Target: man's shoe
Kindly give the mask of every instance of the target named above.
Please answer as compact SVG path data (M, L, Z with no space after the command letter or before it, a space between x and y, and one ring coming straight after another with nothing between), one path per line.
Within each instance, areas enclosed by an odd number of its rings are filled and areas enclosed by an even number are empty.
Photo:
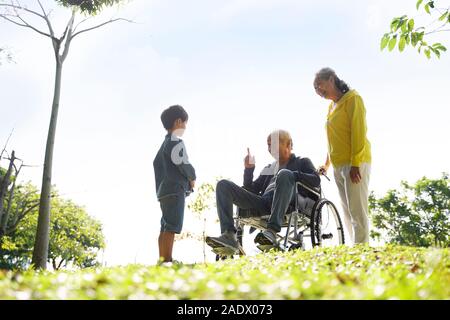
M260 245L261 247L266 249L272 247L278 248L278 243L275 231L273 231L270 229L266 229L258 234L255 238L254 241L255 243Z
M221 236L217 237L206 237L205 242L211 247L212 247L214 252L221 255L231 255L236 254L239 250L239 242L238 244L236 233L229 231L225 231Z

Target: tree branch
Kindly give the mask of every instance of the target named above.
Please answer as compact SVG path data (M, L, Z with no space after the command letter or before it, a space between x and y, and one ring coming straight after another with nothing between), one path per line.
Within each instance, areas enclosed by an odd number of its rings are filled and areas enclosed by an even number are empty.
M74 34L75 33L78 27L83 23L92 18L90 15L89 17L88 17L84 19L78 23L76 25L73 30Z
M56 269L57 270L59 270L60 269L62 265L65 260L66 259L61 258L61 259Z
M47 21L46 17L32 10L30 10L21 6L12 4L4 4L0 3L0 7L3 7L12 8L15 13L14 17L23 22L21 23L7 17L12 15L4 14L0 14L0 18L2 18L10 22L20 26L29 28L36 32L49 38L54 39L54 37L50 34L44 32L31 25L23 19L19 13L18 14L18 10L22 10L29 13L33 14Z
M48 19L50 12L47 14L40 0L37 0L40 7L44 15L44 17L43 17L46 22L47 25L50 32L50 34L52 38L52 44L56 53L57 49L58 51L58 44L56 41L56 39L54 31L49 18Z
M71 38L72 39L78 35L84 33L101 27L108 24L118 21L126 21L132 23L133 23L133 21L126 19L122 18L118 18L116 19L112 19L106 22L100 24L96 26L82 30L73 34Z
M429 32L425 33L425 35L431 34L434 33L442 32L446 32L450 31L450 29L445 29L441 30L439 29L443 27L442 25L441 27Z
M4 4L0 3L0 7L5 7L12 8L16 11L17 9L22 10L35 15L41 18L45 19L45 17L38 13L34 11L27 8L23 7L19 5L9 4Z
M6 149L10 139L13 133L14 129L15 128L13 128L10 133L6 141L5 145L0 154L0 161L1 161L3 154L4 153Z
M63 36L64 37L66 38L66 41L64 45L64 50L61 56L61 60L63 63L68 54L71 42L73 38L72 36L73 30L73 26L75 19L75 9L74 11L73 9L71 18L69 21L65 32ZM67 35L66 33L67 30Z
M16 212L16 218L13 223L8 229L5 234L8 235L10 235L14 233L18 226L21 220L32 210L39 206L39 202L37 199L36 203L31 206L25 210L21 213ZM21 207L23 208L27 205L25 205Z

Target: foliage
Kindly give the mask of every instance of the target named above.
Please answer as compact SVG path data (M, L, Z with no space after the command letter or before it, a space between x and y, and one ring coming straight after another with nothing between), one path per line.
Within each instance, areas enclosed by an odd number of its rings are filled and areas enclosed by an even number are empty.
M55 1L66 7L77 7L79 8L81 12L91 14L89 15L94 15L101 11L104 8L122 2L122 0L57 0Z
M62 199L59 195L55 194L52 198L51 203L51 228L48 261L52 263L54 269L58 269L64 266L71 265L82 268L94 266L98 264L96 258L98 251L105 247L105 241L103 236L101 223L89 216L86 212L84 208L78 206L69 200ZM22 219L14 233L2 238L0 242L0 250L2 255L0 258L0 267L10 269L24 269L30 265L32 256L32 252L36 234L38 211L37 207ZM31 193L34 198L38 199L39 195L37 189L30 185L18 186L14 200L13 206L17 206L21 202L21 198L27 196L28 201Z
M195 198L192 202L188 204L188 208L199 216L204 212L215 206L215 187L210 183L204 183L197 189Z
M194 233L188 232L184 232L176 239L190 238L198 240L202 242L202 248L203 252L204 262L206 261L206 247L205 243L206 235L206 229L207 219L205 213L216 205L215 200L215 186L210 183L202 183L197 189L195 193L195 197L188 205L188 209L192 211L196 216L199 219L203 220L203 229L201 237ZM215 185L218 179L217 177Z
M352 247L317 248L306 251L271 252L254 256L205 264L185 265L180 264L156 266L130 265L125 267L87 269L74 272L61 271L57 272L41 272L29 271L22 273L0 272L0 299L237 299L426 299L450 299L450 249L432 249L405 247L389 245L384 247L370 247L365 244Z
M400 52L404 50L406 46L417 47L420 54L422 50L429 60L433 52L439 59L441 54L447 50L445 46L440 43L434 43L431 45L426 42L424 38L427 35L438 32L445 31L450 31L450 29L442 29L450 25L450 7L444 8L438 8L434 0L418 0L416 4L416 9L418 10L422 9L430 16L430 20L435 19L440 25L435 29L429 31L430 27L416 27L414 19L404 15L399 17L395 17L391 22L390 28L390 32L384 34L381 40L380 48L383 50L387 47L389 51L392 51L397 44Z
M6 61L8 63L13 62L13 58L12 54L8 49L0 47L0 65L1 67L2 63Z
M443 173L441 178L433 180L424 177L415 183L415 185L411 185L406 182L402 181L402 190L390 190L384 197L377 199L373 193L369 197L371 215L375 229L372 233L372 238L378 238L384 235L388 243L426 247L431 246L450 247L450 181L448 173Z
M39 193L36 187L30 183L21 184L15 185L13 195L11 198L11 206L10 213L6 222L5 220L1 221L5 224L5 234L9 235L15 231L26 215L30 213L33 209L36 211L39 200ZM4 206L9 205L9 197L3 202L5 202ZM15 180L17 178L12 176L11 180Z

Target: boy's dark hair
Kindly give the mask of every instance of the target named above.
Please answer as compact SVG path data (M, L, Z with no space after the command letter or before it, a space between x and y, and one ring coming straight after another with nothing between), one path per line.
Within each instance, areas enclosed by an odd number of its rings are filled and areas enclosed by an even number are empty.
M165 129L168 130L172 129L174 123L177 119L181 119L184 122L188 120L188 115L184 108L182 106L178 105L173 105L163 111L161 115L161 120Z

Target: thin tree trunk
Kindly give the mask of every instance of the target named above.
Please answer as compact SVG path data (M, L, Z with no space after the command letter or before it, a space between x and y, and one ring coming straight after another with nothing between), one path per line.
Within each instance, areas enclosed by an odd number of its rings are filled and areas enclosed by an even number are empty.
M1 229L0 233L1 235L5 235L7 234L7 230L8 222L11 212L13 198L14 196L14 192L16 184L17 178L18 180L17 173L16 176L10 189L9 193L8 204L6 211L4 211L4 214L1 220Z
M60 270L60 269L62 265L64 261L65 263L65 259L61 259L58 265L56 270Z
M204 217L203 230L202 239L203 237L202 241L203 245L203 251L204 263L206 263L206 244L205 246L206 240L205 242L206 238L206 217Z
M51 186L53 152L54 146L58 112L60 100L61 81L62 69L62 62L57 56L56 63L56 68L55 83L54 96L47 140L44 166L40 201L38 223L32 261L32 263L36 269L46 269L48 255L49 239L50 217L50 208Z
M0 230L0 234L3 235L3 226L7 213L4 209L4 203L7 193L10 182L11 174L13 169L15 158L15 153L16 152L12 151L10 162L8 169L3 178L0 182L0 223L1 227Z

